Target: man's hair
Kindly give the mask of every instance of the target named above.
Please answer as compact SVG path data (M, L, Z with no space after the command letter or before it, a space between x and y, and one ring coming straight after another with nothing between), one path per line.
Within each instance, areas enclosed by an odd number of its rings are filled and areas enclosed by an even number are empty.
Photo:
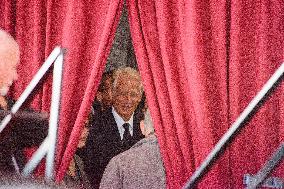
M16 42L12 36L5 31L0 29L0 49L1 63L13 63L5 60L8 58L10 59L12 55L13 60L17 61L17 63L19 62L20 58L20 51L18 43Z
M8 33L5 31L1 29L0 30L0 41L3 42L3 41L8 39L12 41L15 41L13 37Z
M6 52L12 49L14 49L16 52L17 59L19 59L19 56L20 52L18 43L16 42L12 36L5 31L1 29L0 30L0 52Z
M132 78L137 79L140 83L140 90L142 95L143 91L143 86L142 84L140 75L138 71L130 67L123 67L116 69L113 74L113 78L114 80L113 85L113 89L115 92L117 85L118 81L121 75L127 75L131 77Z
M146 135L153 134L155 132L151 116L148 108L145 113L144 120L144 132Z

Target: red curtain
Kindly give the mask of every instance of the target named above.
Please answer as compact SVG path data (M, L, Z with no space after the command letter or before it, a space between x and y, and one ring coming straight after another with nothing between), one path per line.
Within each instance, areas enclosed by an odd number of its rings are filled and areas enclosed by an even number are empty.
M232 1L231 8L230 44L229 57L229 76L230 116L230 124L234 121L248 103L255 95L281 64L284 57L284 1L250 1L237 3ZM241 177L244 173L255 174L276 149L283 140L283 122L284 118L283 109L283 81L266 101L253 118L240 133L231 146L231 154L232 186L240 186L242 182ZM284 179L283 162L280 167L276 169L272 175L277 176Z
M284 57L284 1L243 1L207 0L202 1L162 0L128 0L127 5L132 39L151 114L153 118L166 170L168 188L180 188L200 164L216 143L280 64ZM56 181L61 180L75 151L82 126L86 118L104 67L121 11L123 0L103 1L71 1L63 0L39 2L35 0L28 2L21 0L0 0L0 27L10 32L19 41L22 54L19 68L19 78L10 94L17 98L56 44L68 48L64 66L64 75L57 149L57 168ZM242 180L245 173L254 174L282 141L284 136L283 121L283 86L280 85L236 138L221 157L199 183L199 188L243 188ZM49 111L52 78L50 74L31 99L31 105L38 110ZM280 167L272 174L281 177L284 169Z
M46 58L56 45L61 45L62 26L66 12L65 13L66 2L62 0L60 3L53 1L29 1L29 2L22 0L1 0L0 5L0 28L4 29L14 36L19 44L21 53L21 59L17 69L19 77L10 90L10 95L12 98L17 99L26 87L38 70ZM49 112L50 107L51 95L52 72L50 72L36 88L24 106L31 106L34 110ZM27 156L30 157L37 148L32 148L30 149L26 149ZM40 168L36 173L36 175L42 175L43 163Z
M39 2L35 0L29 2L22 0L17 0L10 1L2 0L0 3L0 27L4 29L13 35L19 43L21 51L21 61L18 67L19 77L11 91L11 96L18 98L46 58L56 45L60 45L67 49L64 66L61 107L58 134L58 138L56 156L56 163L57 167L56 176L57 181L61 181L76 149L81 130L89 113L91 104L95 96L96 90L102 74L120 16L123 2L118 0L114 1L87 1L89 0L75 1L60 0L54 1L49 0ZM49 111L50 106L51 88L52 77L50 73L45 79L41 86L38 86L27 106L31 106L35 109L42 111Z
M131 33L139 67L143 80L150 109L153 117L167 173L168 188L180 188L186 180L200 164L215 144L264 84L283 60L283 39L284 31L283 2L263 2L200 1L175 1L167 0L153 1L129 0L128 4ZM243 175L247 173L254 174L281 142L283 134L281 125L283 118L281 87L266 103L216 163L198 184L199 188L243 188ZM275 175L284 175L279 172L275 171Z
M226 6L225 1L203 2L188 1L184 3L180 1L139 1L131 0L129 4L129 11L130 27L135 51L140 71L142 76L151 113L153 117L166 169L168 188L180 188L183 184L205 157L216 142L228 127L227 118L227 87L226 36ZM224 156L221 164L217 164L206 179L201 183L200 188L228 188L228 157ZM210 15L207 9L213 9Z
M61 116L57 149L57 162L59 166L56 178L57 181L62 180L76 149L80 134L85 121L90 111L91 104L94 98L102 73L104 70L107 57L110 50L116 27L120 18L123 2L119 0L111 1L107 0L103 1L81 1L79 2L74 0L69 4L63 31L63 46L68 49L68 55L65 62L69 62L65 66L65 74L63 80L65 81L63 89Z

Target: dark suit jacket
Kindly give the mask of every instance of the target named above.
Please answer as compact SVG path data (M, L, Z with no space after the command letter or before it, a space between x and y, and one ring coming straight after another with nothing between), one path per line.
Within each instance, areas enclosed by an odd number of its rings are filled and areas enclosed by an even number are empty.
M133 124L133 135L132 139L129 144L124 144L121 140L117 125L114 118L110 107L108 110L102 112L101 115L97 115L94 119L94 121L87 139L86 148L86 156L84 161L85 165L85 171L93 188L99 188L100 181L102 177L104 170L111 158L124 151L128 149L141 139L144 137L141 132L139 125L140 121L139 117L136 112L134 115Z

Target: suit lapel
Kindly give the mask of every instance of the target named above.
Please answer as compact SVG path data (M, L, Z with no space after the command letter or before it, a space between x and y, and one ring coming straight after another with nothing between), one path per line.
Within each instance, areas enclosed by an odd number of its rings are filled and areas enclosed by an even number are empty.
M121 141L120 136L117 125L115 121L114 117L112 113L111 108L108 110L107 110L106 114L103 115L105 115L104 120L104 124L103 122L105 129L106 127L106 131L109 135L107 136L111 137L112 140L117 141Z
M137 140L138 138L138 140L143 138L144 136L142 134L140 127L140 118L138 121L138 117L137 113L134 114L133 123L133 138Z

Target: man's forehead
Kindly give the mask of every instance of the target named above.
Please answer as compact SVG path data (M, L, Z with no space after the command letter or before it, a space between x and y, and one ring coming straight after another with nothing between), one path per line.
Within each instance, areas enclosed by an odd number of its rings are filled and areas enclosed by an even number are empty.
M11 36L7 35L0 35L0 43L2 48L3 46L3 50L5 48L11 48L11 47L15 48L17 47L17 43L16 42Z
M0 48L0 52L1 62L4 63L7 67L7 64L12 66L16 66L18 63L19 59L19 55L16 49L10 49L8 50L6 49L3 51L2 52Z
M130 86L137 87L135 86L139 87L141 84L140 80L136 78L127 77L123 77L118 80L118 85L121 85L119 86L123 85L127 86L132 85Z
M17 65L18 61L19 63L19 59L20 53L19 55L19 50L16 45L12 44L10 44L6 46L1 46L4 44L0 45L0 55L2 63L6 63L5 64L9 63L9 65L13 66Z

